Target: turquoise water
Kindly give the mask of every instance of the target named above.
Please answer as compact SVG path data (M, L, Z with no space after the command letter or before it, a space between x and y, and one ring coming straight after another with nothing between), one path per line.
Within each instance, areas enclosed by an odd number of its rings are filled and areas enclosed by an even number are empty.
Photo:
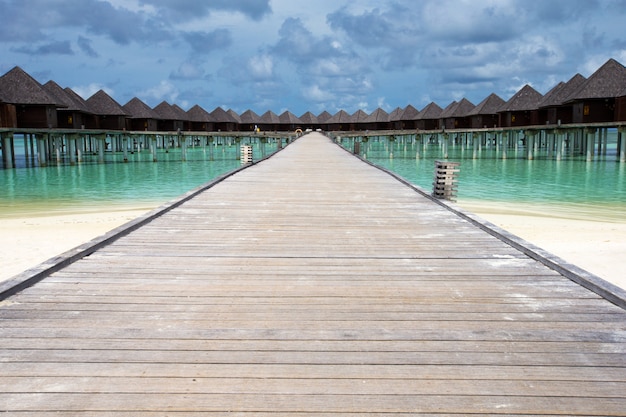
M524 149L520 147L517 154L509 149L506 160L494 148L481 150L476 160L471 150L455 147L448 150L448 161L460 162L460 171L458 179L458 205L479 203L505 207L510 210L516 207L520 210L537 211L543 210L548 215L606 221L626 221L626 164L617 162L615 143L610 142L605 155L596 155L593 161L587 162L585 156L569 156L559 162L544 153L537 154L534 159L528 160ZM391 147L387 140L372 140L361 144L361 154L371 162L393 171L429 192L432 188L435 161L442 159L442 148L437 144L429 144L425 150L420 146L395 142ZM415 157L419 149L420 157ZM353 145L344 143L347 148Z
M21 168L5 170L0 168L0 217L13 217L82 210L100 211L104 208L112 210L129 206L155 207L240 166L238 145L220 145L213 148L189 148L187 161L182 163L180 149L172 149L167 153L160 151L157 163L152 162L152 155L146 151L129 155L130 163L119 162L122 154L106 154L104 164L95 163L97 156L85 155L85 163L72 166L66 163L44 167L27 167L29 161L17 159ZM522 148L517 156L511 151L505 161L494 150L484 149L476 160L472 158L472 151L453 148L449 149L449 160L461 162L458 200L459 204L475 202L486 203L496 206L543 210L549 210L551 215L582 218L603 221L626 221L626 164L617 162L614 143L604 155L595 157L594 161L586 162L583 157L569 157L559 162L540 154L533 160L526 159ZM435 159L441 158L441 148L436 144L430 144L424 153L420 146L420 158L416 158L417 149L410 144L395 143L392 150L386 141L371 141L362 149L369 160L393 171L426 190L431 190ZM275 144L266 145L267 155L275 149ZM263 156L256 145L254 159Z
M85 154L85 162L70 166L65 160L62 164L43 167L26 167L33 162L24 159L20 149L16 149L19 169L0 169L0 217L34 216L75 211L94 211L122 209L128 207L156 207L242 165L237 158L240 151L237 145L220 145L212 148L188 148L187 161L182 162L180 149L171 149L167 152L159 151L157 163L153 162L151 154L147 151L129 154L129 163L122 162L123 154L106 153L104 164L96 164L97 156ZM265 152L269 154L276 149L276 145L267 143L263 154L257 145L253 159L260 159Z

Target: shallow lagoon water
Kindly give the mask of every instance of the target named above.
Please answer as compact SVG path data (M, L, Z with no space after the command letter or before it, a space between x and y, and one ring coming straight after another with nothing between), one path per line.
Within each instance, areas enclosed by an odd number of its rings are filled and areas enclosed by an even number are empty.
M122 209L129 206L155 207L240 166L238 145L224 145L213 148L189 148L187 162L181 162L180 150L172 149L167 153L161 152L156 164L148 151L131 154L128 163L120 162L121 155L106 155L106 163L100 165L92 160L74 166L66 164L43 167L23 167L0 171L0 217L36 216L77 211L97 211ZM533 160L525 159L523 149L515 156L512 151L505 160L497 156L494 150L484 149L475 160L471 151L454 148L449 150L449 160L461 162L458 199L459 205L487 204L503 212L593 220L622 222L626 221L626 164L617 162L614 147L590 163L582 157L569 157L561 161L539 155ZM416 147L411 145L395 145L391 151L387 141L371 141L362 149L368 160L393 171L426 190L431 190L435 160L440 159L441 150L437 144L430 144L425 151L420 147L420 158L416 158ZM257 145L255 159L262 157ZM267 153L276 149L267 144Z

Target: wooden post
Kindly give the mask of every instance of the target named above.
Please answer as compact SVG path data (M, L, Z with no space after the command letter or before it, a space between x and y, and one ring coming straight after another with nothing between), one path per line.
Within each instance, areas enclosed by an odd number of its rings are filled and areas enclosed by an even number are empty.
M37 149L37 153L39 166L43 167L47 166L46 152L45 147L45 138L41 135L37 136L36 134Z
M534 151L534 141L535 143L534 136L534 132L528 131L529 130L525 131L525 135L527 151L527 159L529 160L533 160L534 158L533 149Z
M104 155L106 140L106 135L102 134L104 135L98 135L96 139L97 139L98 159L98 163L103 164L104 162Z
M585 131L587 136L586 149L586 161L589 162L593 160L593 158L595 151L595 141L596 129L594 128L587 128Z
M5 169L10 169L14 167L14 160L12 156L12 143L13 139L12 137L12 133L2 134L0 132L0 136L2 139L2 155Z
M619 156L619 161L622 163L626 162L626 129L625 127L621 127L618 131Z
M509 136L508 132L502 132L501 136L502 144L502 159L505 160L507 159L508 138Z
M126 135L124 135L122 139L122 143L123 159L124 162L128 162L128 136Z
M556 160L558 161L562 160L563 153L564 149L564 140L565 136L564 134L559 132L560 133L555 133L556 145Z
M68 151L69 155L70 165L76 165L76 135L71 135L67 137L67 143Z

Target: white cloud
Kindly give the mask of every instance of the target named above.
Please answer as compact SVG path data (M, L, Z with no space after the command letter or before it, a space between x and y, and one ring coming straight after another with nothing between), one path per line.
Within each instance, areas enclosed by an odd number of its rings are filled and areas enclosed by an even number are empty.
M102 90L112 97L114 96L114 91L101 84L97 83L93 83L83 86L79 86L71 87L71 89L81 97L86 100L87 99L100 90Z
M179 91L174 84L166 80L162 80L159 84L142 92L138 93L138 97L147 102L157 102L157 104L162 101L165 100L172 104L178 104L177 99L179 95Z

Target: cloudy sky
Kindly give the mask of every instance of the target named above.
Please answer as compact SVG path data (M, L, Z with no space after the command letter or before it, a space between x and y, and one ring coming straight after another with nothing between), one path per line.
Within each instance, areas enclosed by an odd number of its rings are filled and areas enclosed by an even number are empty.
M137 96L152 107L164 100L187 109L197 103L210 112L218 106L241 113L249 108L260 114L270 109L279 114L288 109L299 116L309 110L314 112L362 109L369 113L379 107L388 111L411 104L420 109L433 100L443 107L464 97L476 104L493 92L507 100L527 82L543 94L560 81L566 81L577 73L588 76L611 57L626 65L626 0L143 0L0 0L0 75L18 65L42 83L52 79L64 87L70 87L85 98L102 88L122 104Z

